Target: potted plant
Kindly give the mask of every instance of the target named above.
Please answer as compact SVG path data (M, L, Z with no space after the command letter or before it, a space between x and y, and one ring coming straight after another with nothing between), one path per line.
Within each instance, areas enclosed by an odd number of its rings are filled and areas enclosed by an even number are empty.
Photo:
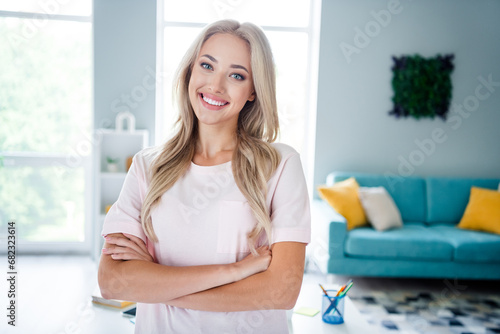
M107 165L107 171L113 173L119 172L118 171L118 163L119 159L117 158L113 158L109 156L106 157Z

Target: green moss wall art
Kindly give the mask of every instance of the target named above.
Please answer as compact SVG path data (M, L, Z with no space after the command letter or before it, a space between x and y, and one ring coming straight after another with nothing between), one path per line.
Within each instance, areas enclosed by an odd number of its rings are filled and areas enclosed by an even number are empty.
M392 99L393 103L393 109L388 113L398 118L403 117L428 118L439 117L446 120L452 93L451 73L454 68L453 62L454 54L440 55L430 58L424 58L419 55L395 57L392 57L394 64L392 68L393 75L392 84L394 95Z

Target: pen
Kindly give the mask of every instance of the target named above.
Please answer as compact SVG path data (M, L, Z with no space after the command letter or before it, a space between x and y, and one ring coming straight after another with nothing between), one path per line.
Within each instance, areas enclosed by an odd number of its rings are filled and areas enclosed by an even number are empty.
M328 294L326 290L325 290L321 284L319 284L320 287L326 296L331 300L331 298Z
M340 295L340 296L344 296L352 286L353 284L352 280L348 285L342 292Z
M348 282L339 289L336 295L336 297L340 296L340 295L348 285L352 283L352 279L351 278Z

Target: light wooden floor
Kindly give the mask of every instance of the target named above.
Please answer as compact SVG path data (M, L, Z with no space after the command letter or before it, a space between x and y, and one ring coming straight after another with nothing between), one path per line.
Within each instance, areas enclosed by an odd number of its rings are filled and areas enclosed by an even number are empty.
M4 314L0 318L0 333L48 333L52 334L73 333L90 333L94 334L105 333L133 333L134 326L116 310L96 306L90 302L90 296L97 283L97 265L90 258L81 256L18 256L17 261L18 274L17 291L17 325L15 329L7 325L6 308L8 302L7 295L7 282L5 278L0 280L0 304ZM500 281L470 281L402 279L372 278L353 277L355 283L350 294L357 295L367 291L375 290L380 291L401 291L457 293L486 293L500 295ZM313 268L308 268L307 272L304 277L304 284L331 283L340 285L345 283L350 277L342 276L327 276L320 273ZM0 256L0 262L7 273L7 261L5 256ZM318 286L319 296L321 291Z

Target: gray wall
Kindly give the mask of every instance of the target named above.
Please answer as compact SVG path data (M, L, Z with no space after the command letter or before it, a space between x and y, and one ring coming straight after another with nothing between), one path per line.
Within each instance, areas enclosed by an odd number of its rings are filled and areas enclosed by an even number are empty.
M136 128L150 130L150 144L153 144L155 125L155 81L156 59L156 0L94 0L94 122L95 128L102 128L115 127L115 117L118 112L127 110L134 114L136 121Z
M329 171L342 170L376 173L392 173L396 175L491 177L500 177L500 1L429 0L409 1L376 0L340 1L323 0L321 27L314 185L323 184ZM438 118L433 120L397 119L387 113L392 107L391 69L392 63L391 56L418 53L425 57L449 53L455 54L455 69L452 75L453 89L452 103L464 106L461 113L454 109L450 111L447 123ZM497 86L490 87L492 93L483 85L476 94L480 76L486 79L490 76ZM380 24L370 12L391 11L391 17L379 15ZM364 40L356 31L357 27L363 31L367 28L372 36ZM358 48L351 54L342 51L341 45L348 48L347 44Z

